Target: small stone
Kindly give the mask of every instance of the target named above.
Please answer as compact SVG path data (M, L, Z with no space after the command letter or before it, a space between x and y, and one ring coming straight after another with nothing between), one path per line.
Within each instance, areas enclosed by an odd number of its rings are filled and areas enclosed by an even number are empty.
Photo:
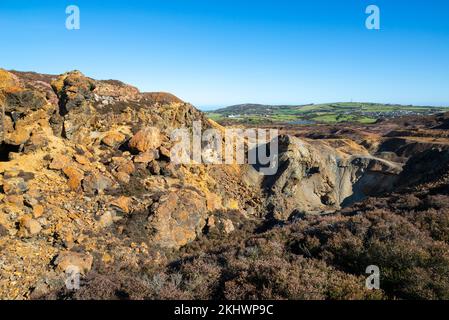
M225 233L228 234L234 231L235 229L235 228L232 221L228 219L224 219L223 222L223 228Z
M149 171L154 175L160 175L161 170L160 166L157 161L151 161L148 166Z
M127 162L123 162L117 169L118 172L121 172L125 173L129 175L133 173L136 169L134 163L131 161L125 161Z
M100 218L99 222L101 227L108 227L112 225L114 221L113 218L113 217L111 212L105 212Z
M102 262L106 264L108 264L112 262L113 260L112 256L110 254L106 253L104 253L102 257Z
M219 210L223 209L221 197L214 193L206 193L206 197L207 209L210 211Z
M117 178L118 181L122 183L127 184L129 183L131 178L129 174L122 172L117 172L113 175Z
M208 217L207 222L207 227L210 229L215 227L216 226L215 221L215 217L212 215Z
M159 149L161 155L167 158L170 158L171 154L170 150L165 147L161 146Z
M38 204L38 199L37 201L34 197L27 193L27 194L24 195L24 201L25 205L30 206L28 207L32 207Z
M36 205L34 206L33 207L33 216L34 218L38 218L42 216L44 211L44 207L41 205Z
M95 194L95 193L99 194L111 188L114 182L109 178L99 173L93 173L89 175L83 180L83 188L86 193L91 194Z
M22 237L31 237L38 234L42 229L42 228L39 222L31 218L31 217L27 215L23 217L22 217L19 222L19 235Z
M19 207L23 206L24 202L24 199L22 195L8 195L2 200L6 203L18 206Z

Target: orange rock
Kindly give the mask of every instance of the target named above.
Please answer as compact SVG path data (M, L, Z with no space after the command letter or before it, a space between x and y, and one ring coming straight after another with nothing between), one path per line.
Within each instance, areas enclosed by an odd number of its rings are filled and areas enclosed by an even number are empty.
M167 148L163 146L161 146L159 150L161 155L167 158L170 158L171 154L170 150Z
M50 165L49 166L50 169L56 170L60 170L69 165L71 161L70 158L64 155L60 155L60 154L54 156Z
M19 236L24 237L30 237L38 234L42 229L42 228L39 222L31 218L30 216L26 215L19 220Z
M15 205L20 207L23 205L24 201L24 199L22 195L8 195L4 198L4 202L10 204Z
M112 205L119 208L120 209L124 212L127 213L131 212L130 211L129 207L131 203L131 199L128 197L122 196L112 202L111 205Z
M161 139L160 130L154 127L146 127L135 134L132 138L129 143L130 148L136 151L141 152L145 152L149 150L156 149L160 147L162 143Z
M133 173L135 171L135 167L132 161L126 161L117 168L117 171L125 173L129 175Z
M36 205L34 206L33 207L33 216L34 218L38 218L42 216L44 211L44 207L41 205Z
M137 163L144 163L148 164L150 162L154 160L158 157L157 151L153 150L150 150L143 153L141 153L134 158L134 162Z
M223 209L221 197L214 193L206 193L206 199L207 207L208 211L218 210Z
M3 69L0 69L0 89L3 89L11 87L18 86L19 84L19 82L16 76L9 72Z
M87 157L80 155L79 156L78 154L74 156L75 160L79 163L83 165L86 165L90 163L89 159L87 159Z
M9 143L16 145L20 145L25 143L30 137L30 130L23 127L20 127L18 128L8 136L7 134L5 138L8 140Z
M129 183L130 179L130 175L124 172L117 172L113 175L117 178L118 181L126 184Z
M81 186L81 182L84 176L82 172L71 166L63 168L65 169L62 170L69 180L68 179L68 184L69 188L73 191L77 191L80 187Z
M126 137L125 135L119 132L114 131L110 131L103 137L102 142L104 144L111 147L116 147L118 146L125 141Z

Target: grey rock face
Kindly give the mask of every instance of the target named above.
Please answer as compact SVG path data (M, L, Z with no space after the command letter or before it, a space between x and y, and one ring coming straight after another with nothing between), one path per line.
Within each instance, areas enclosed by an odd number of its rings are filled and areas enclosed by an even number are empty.
M391 191L402 169L400 165L392 162L371 156L368 152L351 155L330 145L324 140L305 140L283 135L280 140L279 170L275 176L265 178L263 184L267 194L267 206L275 218L282 220L288 219L292 212L315 213L322 213L336 210L342 207L371 195Z

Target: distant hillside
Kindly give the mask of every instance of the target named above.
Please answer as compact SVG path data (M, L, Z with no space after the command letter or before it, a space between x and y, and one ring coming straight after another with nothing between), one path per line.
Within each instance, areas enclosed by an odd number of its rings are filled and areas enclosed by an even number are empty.
M388 104L368 103L350 102L341 102L337 103L300 105L276 105L244 104L236 105L216 110L208 113L209 117L219 122L262 123L295 123L299 124L322 123L357 122L362 123L373 123L381 119L388 119L408 115L427 115L445 111L444 107L421 106Z
M214 113L225 114L252 114L273 113L278 110L287 109L299 108L303 106L283 105L273 105L251 104L239 104L216 110Z

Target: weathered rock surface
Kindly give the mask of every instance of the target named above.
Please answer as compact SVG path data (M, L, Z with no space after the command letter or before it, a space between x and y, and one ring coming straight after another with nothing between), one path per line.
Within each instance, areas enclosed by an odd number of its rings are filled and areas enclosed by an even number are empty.
M12 255L20 249L21 261L8 256L5 269L0 265L1 277L10 278L20 271L23 276L17 278L15 287L0 282L0 298L22 299L53 290L60 285L64 285L65 270L71 265L78 267L86 276L97 263L116 261L132 261L145 252L150 260L149 251L163 257L165 250L177 249L196 239L202 233L209 215L220 209L226 211L222 203L230 199L243 207L247 194L257 198L255 190L239 185L240 168L231 166L219 167L173 165L170 161L170 134L174 128L190 127L194 121L201 121L204 129L215 125L192 106L169 94L155 93L141 93L135 88L117 81L97 81L75 71L56 76L17 72L12 73L0 69L0 101L6 112L2 122L0 173L0 246L4 255ZM49 284L45 279L55 279Z
M332 147L327 141L302 139L284 135L280 139L280 146L279 169L277 175L266 177L263 182L268 194L268 207L272 208L273 217L283 220L287 219L293 212L318 213L333 211L365 197L393 190L394 186L402 169L401 165L385 160L373 157L359 148L352 150L349 142L337 148Z

